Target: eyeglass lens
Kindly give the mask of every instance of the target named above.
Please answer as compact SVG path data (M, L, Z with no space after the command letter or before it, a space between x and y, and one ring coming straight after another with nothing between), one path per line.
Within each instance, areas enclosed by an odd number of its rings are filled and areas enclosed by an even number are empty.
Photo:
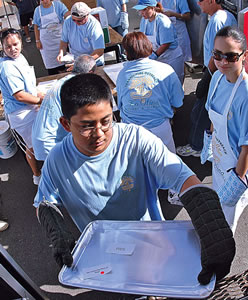
M220 61L225 58L227 60L225 61L232 62L237 62L242 54L245 52L243 50L241 54L235 53L231 53L233 52L223 54L216 51L213 51L213 58L218 61Z

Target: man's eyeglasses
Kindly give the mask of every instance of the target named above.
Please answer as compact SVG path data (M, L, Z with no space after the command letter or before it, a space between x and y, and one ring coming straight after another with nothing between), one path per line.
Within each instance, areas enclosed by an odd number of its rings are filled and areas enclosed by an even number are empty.
M81 136L87 137L91 136L95 131L101 129L101 131L105 133L113 127L116 123L116 122L111 119L112 120L104 121L104 124L103 124L99 127L90 126L86 125L80 128L79 132Z
M215 50L213 50L212 53L213 58L218 61L222 61L220 60L224 59L228 62L237 62L242 55L244 54L245 50L243 50L240 54L232 52L223 54Z

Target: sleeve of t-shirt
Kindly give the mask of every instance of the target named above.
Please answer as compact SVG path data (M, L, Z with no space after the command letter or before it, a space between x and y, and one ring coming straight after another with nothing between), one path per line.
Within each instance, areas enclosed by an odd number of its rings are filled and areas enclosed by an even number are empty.
M21 91L25 89L24 82L21 74L19 70L13 65L9 64L8 67L8 69L2 72L1 76L3 81L4 81L6 88L8 91L10 95L12 95L19 91Z
M167 22L161 18L157 18L157 41L159 45L165 44L167 43L171 43L175 41L173 25L172 24L168 19L168 22Z
M69 43L68 32L71 32L67 29L69 29L70 21L71 21L71 17L68 18L64 21L62 29L62 33L61 40L64 42Z
M170 95L171 96L170 101L171 106L176 108L181 107L183 103L184 93L181 82L180 81L176 73L174 71L169 75L168 79L169 81Z
M157 188L164 189L172 189L179 193L181 190L183 184L190 176L195 175L193 171L175 154L169 151L162 141L157 137L145 129L141 127L139 129L139 134L138 138L141 145L140 151L142 151L144 162L150 182L154 182Z
M177 1L177 6L178 12L182 14L190 12L190 11L187 0L179 0L181 1Z
M39 184L38 190L34 199L34 203L33 206L37 208L44 198L48 201L56 205L60 205L61 201L57 191L57 187L54 183L52 179L53 175L54 176L53 172L53 168L51 164L52 160L53 159L46 159L44 164L42 168L42 176L41 180ZM52 151L48 154L50 155L51 154L52 156Z
M248 145L248 121L247 123L248 117L248 107L247 94L247 90L245 90L244 100L240 108L240 136L238 144L239 146Z
M216 71L213 75L211 80L210 83L209 87L207 100L205 106L206 110L209 111L210 107L210 98L213 92L213 90L215 86L217 78L220 76L220 72L218 71Z
M94 50L99 49L104 49L105 47L104 37L102 28L99 22L96 22L94 26L92 27L91 34L91 40L92 46Z
M63 21L65 13L68 11L67 7L61 2L54 2L55 8L55 10L57 14L60 21L61 22Z
M37 7L36 8L34 12L33 19L33 24L37 25L39 27L41 26L41 22L39 9L41 8Z

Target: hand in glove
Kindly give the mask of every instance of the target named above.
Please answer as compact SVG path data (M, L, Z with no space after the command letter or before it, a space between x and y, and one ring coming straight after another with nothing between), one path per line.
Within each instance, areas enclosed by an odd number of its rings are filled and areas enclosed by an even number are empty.
M124 28L124 30L129 28L129 26L128 13L126 12L121 12L120 20L122 28L123 30Z
M241 197L246 191L248 187L246 183L238 176L234 169L229 170L229 176L224 184L218 189L217 193L220 199L220 202L225 205L230 207L235 206L238 201Z
M54 205L46 201L42 201L40 205L38 211L38 217L41 225L45 230L47 234L51 241L53 249L53 254L56 261L61 268L64 264L69 267L72 265L73 261L72 254L71 256L71 251L75 245L75 241L71 233L67 229L65 225L63 216L59 209Z
M201 164L206 164L204 163L208 160L211 161L213 160L212 145L212 133L210 131L206 130L204 132L203 146L203 150L202 148L200 159L201 157Z
M217 193L213 190L207 187L197 186L186 190L180 195L180 199L188 213L191 219L195 229L200 238L201 252L201 259L202 269L198 276L199 282L204 285L209 283L214 272L218 281L230 272L231 264L235 254L235 243L232 232L226 220L221 207Z

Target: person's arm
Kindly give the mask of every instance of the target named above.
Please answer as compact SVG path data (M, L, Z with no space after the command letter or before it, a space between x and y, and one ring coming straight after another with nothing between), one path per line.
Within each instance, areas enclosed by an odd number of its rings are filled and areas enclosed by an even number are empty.
M32 94L26 92L22 90L23 91L19 91L12 95L18 101L28 104L41 104L42 101L44 97L44 94L42 93L38 93L37 97L32 95Z
M230 268L235 254L235 241L233 237L233 234L225 218L223 211L221 207L219 198L216 192L207 186L200 185L196 186L194 185L197 180L192 176L186 180L183 186L184 191L179 196L180 199L191 219L193 225L200 239L201 251L201 261L202 269L198 276L198 280L201 284L205 285L209 283L213 275L216 274L216 279L217 281L223 278L230 272Z
M248 170L248 145L244 145L242 146L241 147L241 152L239 156L237 164L236 169L235 169L238 176L247 183L245 177L246 174Z
M165 11L162 13L169 17L176 17L176 19L184 21L189 21L191 17L189 12L183 14L177 13L179 12L169 11Z
M36 44L37 49L40 50L42 49L42 44L40 40L40 32L37 25L35 23L34 25L34 29Z
M15 6L17 5L13 2L5 1L10 5Z
M61 40L60 43L59 55L57 57L57 61L61 63L61 61L67 50L68 44L68 43Z
M90 55L96 60L104 54L104 49L97 49L93 51Z
M158 57L162 54L169 48L170 44L171 43L164 43L166 44L162 44L155 52L155 53Z
M180 193L182 193L187 189L190 187L194 186L195 185L201 184L201 181L195 176L197 175L192 175L194 176L191 176L184 182L180 191Z
M36 212L39 221L42 227L45 231L52 244L53 251L53 255L58 265L62 267L64 264L69 267L73 264L73 258L71 252L75 244L75 240L71 233L68 229L64 221L64 218L61 212L57 206L47 201L42 201L39 206Z
M70 13L72 12L68 11L64 14L64 19L65 19L69 16L72 14Z

